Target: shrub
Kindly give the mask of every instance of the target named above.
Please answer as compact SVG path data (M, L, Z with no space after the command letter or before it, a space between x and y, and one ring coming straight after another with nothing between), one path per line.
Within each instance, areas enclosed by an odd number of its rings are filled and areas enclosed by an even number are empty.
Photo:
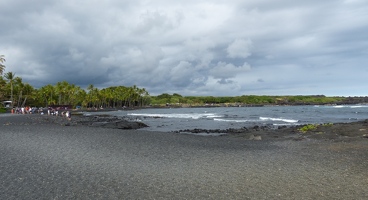
M309 131L314 131L320 126L329 127L333 126L333 123L327 123L323 124L309 124L302 127L297 130L303 133L305 133Z
M321 126L329 127L333 126L333 123L326 123Z
M309 131L313 131L317 129L318 125L313 124L310 124L306 125L298 129L300 132L305 133Z

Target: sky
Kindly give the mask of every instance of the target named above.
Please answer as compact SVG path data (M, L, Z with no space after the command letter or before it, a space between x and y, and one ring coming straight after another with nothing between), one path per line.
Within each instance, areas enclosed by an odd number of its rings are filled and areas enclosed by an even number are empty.
M177 93L186 96L288 95L363 96L368 96L368 0L311 0L307 1L285 0L206 0L102 0L64 0L60 1L40 0L0 0L0 54L5 56L5 73L11 71L28 83L37 88L64 80L84 88L91 84L98 88L123 85L144 88L152 95Z

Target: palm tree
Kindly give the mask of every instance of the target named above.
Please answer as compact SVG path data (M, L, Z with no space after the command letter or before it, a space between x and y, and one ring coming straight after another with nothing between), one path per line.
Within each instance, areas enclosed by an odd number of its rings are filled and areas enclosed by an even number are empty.
M10 83L11 91L11 96L10 100L11 102L11 106L13 106L13 84L15 77L15 73L11 72L9 72L4 75L4 76L8 81Z
M149 98L149 94L148 91L145 90L145 88L141 88L143 89L139 89L140 102L140 106L143 107L143 105L147 105L148 103Z
M89 97L87 106L89 103L91 107L98 107L98 103L99 103L101 99L100 91L97 87L96 89L91 83L87 88L88 92L88 97Z
M13 83L13 94L16 94L13 97L13 98L18 99L17 102L17 107L22 106L22 100L24 84L22 80L23 79L19 77L15 77ZM17 97L19 98L16 98Z
M68 82L64 81L60 82L58 82L55 87L56 91L57 92L59 96L58 103L60 105L65 104L66 97L67 95L67 91L69 87L70 84Z
M49 84L50 85L46 85L45 87L46 93L48 96L47 106L52 104L56 104L56 93L55 89L56 91L55 87ZM54 95L55 93L55 97Z
M72 84L68 86L67 91L67 97L66 104L69 105L73 105L73 107L77 98L78 87L74 84Z
M0 76L0 99L3 99L4 97L5 91L6 81L2 78L4 77Z
M115 100L118 104L119 108L120 107L126 106L126 98L125 94L127 90L127 87L123 86L118 86L115 91L115 94L114 95L116 100Z
M78 86L77 89L77 95L75 107L77 105L82 106L80 105L84 106L85 105L84 102L85 102L87 98L87 94L86 91Z
M101 101L102 101L101 103L103 107L109 107L111 106L111 102L113 102L114 94L114 88L112 87L108 87L110 88L105 88L100 90Z
M124 106L131 107L132 103L132 101L134 93L134 89L131 87L127 87L129 88L126 88L124 95L124 99L125 101Z
M131 93L132 95L132 100L134 103L133 107L134 106L136 105L136 104L141 107L143 106L143 96L144 96L146 91L144 90L146 89L141 89L135 85L133 85Z
M91 102L92 105L93 92L94 90L94 86L95 85L91 84L87 87L88 93L88 99L87 108Z
M19 100L18 102L23 104L20 105L24 106L23 103L24 105L26 101L28 102L32 101L32 96L33 98L35 89L30 84L26 83L23 84L22 81L20 84L19 98L18 96ZM21 82L22 80L20 79ZM24 99L23 97L24 95Z
M0 55L0 75L2 75L5 69L5 65L2 64L7 60L5 60L4 55Z
M46 108L47 107L52 104L54 104L57 102L53 100L53 94L55 94L55 87L50 84L47 85L42 87L38 90L39 101L42 103L45 103Z

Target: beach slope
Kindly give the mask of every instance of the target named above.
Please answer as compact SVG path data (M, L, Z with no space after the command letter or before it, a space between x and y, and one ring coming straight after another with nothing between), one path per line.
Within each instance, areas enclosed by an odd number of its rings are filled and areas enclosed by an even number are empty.
M311 138L300 140L249 140L243 137L207 137L184 134L128 130L72 125L74 122L48 120L49 116L29 115L0 115L0 199L368 199L368 139L363 138L352 140L339 140Z

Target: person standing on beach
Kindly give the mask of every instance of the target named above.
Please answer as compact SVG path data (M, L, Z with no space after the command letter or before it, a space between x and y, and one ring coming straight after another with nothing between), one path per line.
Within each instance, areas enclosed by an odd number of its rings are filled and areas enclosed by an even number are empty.
M71 120L71 112L70 111L66 111L66 116L69 121Z

